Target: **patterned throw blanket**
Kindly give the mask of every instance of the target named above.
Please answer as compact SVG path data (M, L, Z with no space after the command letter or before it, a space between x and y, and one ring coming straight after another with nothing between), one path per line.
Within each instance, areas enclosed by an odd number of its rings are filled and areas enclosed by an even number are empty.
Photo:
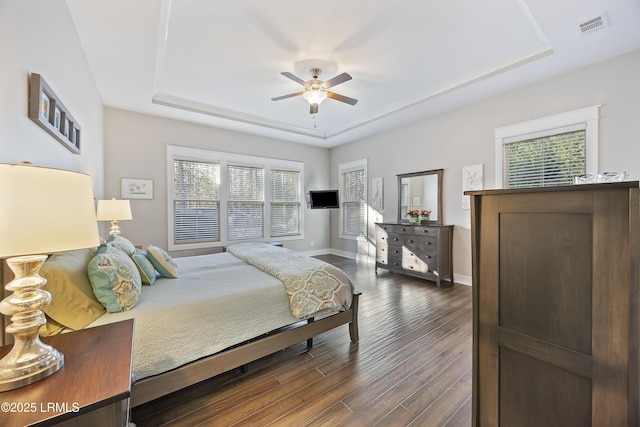
M241 243L229 247L228 252L259 269L272 275L282 281L288 293L292 312L295 317L302 319L337 310L348 310L351 304L354 287L350 280L343 271L332 265L317 259L306 256L284 248L262 243Z

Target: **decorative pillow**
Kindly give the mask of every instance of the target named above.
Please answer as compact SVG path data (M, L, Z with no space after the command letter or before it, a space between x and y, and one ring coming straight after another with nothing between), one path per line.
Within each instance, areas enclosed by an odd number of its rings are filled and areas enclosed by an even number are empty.
M39 337L46 337L60 334L64 331L65 327L54 320L45 314L46 319L47 323L40 328L39 333ZM105 308L101 306L103 309Z
M147 256L155 268L163 277L170 278L178 278L178 267L176 262L162 249L158 247L151 245L147 247Z
M136 249L134 254L131 258L136 266L140 274L142 283L145 284L151 285L155 282L156 278L156 271L151 261L147 258L147 254L144 250Z
M107 239L106 244L117 248L121 250L131 257L134 255L136 249L134 245L127 239L119 235L112 235Z
M90 281L95 295L102 305L106 308L108 312L114 312L127 311L134 307L138 300L141 289L141 278L136 266L130 258L123 252L118 249L112 248L108 248L104 253L98 253L89 263L87 268Z
M47 279L47 283L42 289L50 293L52 297L51 303L43 310L49 319L53 319L61 327L47 327L48 334L59 333L64 326L78 331L105 313L105 309L100 303L94 294L87 273L87 265L95 253L95 249L82 249L57 253L50 256L41 268L39 273L43 278Z

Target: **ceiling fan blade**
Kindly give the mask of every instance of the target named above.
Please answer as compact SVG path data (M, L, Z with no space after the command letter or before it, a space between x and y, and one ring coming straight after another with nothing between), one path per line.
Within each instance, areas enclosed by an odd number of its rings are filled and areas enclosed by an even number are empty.
M273 101L277 101L279 100L288 98L302 95L304 93L302 92L296 92L298 93L293 93L285 95L272 98L270 99Z
M352 77L347 73L343 73L329 80L324 82L324 84L323 84L325 88L329 88L337 85L352 79Z
M304 86L307 83L296 76L289 72L281 72L281 76L282 75Z
M355 105L358 101L357 99L352 98L338 94L331 92L326 92L328 98L331 98L351 105Z
M318 112L318 104L310 104L310 114L317 114Z

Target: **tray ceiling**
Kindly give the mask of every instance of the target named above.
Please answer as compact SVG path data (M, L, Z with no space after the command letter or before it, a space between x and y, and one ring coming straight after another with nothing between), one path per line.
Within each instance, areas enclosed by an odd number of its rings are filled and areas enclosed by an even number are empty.
M356 0L346 1L243 0L228 2L204 0L66 0L70 10L104 105L328 148L450 110L508 90L591 64L640 48L640 3L632 0L490 0L408 1ZM300 85L280 74L286 70L305 80L311 79L310 63L322 68L321 81L346 71L354 78L331 89L337 93L360 100L354 107L328 98L314 115L309 114L309 105L301 96L273 102L270 98L302 90ZM599 16L605 17L601 30L581 35L579 25Z

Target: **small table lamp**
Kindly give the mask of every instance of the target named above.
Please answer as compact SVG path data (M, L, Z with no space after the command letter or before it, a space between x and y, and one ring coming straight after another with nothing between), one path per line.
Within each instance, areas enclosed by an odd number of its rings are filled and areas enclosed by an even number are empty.
M132 215L129 200L120 200L113 199L109 200L98 200L97 211L97 221L111 221L112 226L110 230L110 235L115 235L120 234L119 221L122 220L132 220Z
M91 178L87 175L69 171L31 166L27 164L16 165L0 164L0 258L10 257L6 261L16 277L4 289L14 292L0 302L0 312L11 317L11 323L5 331L14 336L14 345L8 354L0 360L0 391L10 390L27 385L46 377L60 369L64 363L64 356L52 347L41 342L39 338L39 330L47 321L42 311L51 301L51 294L39 288L47 283L38 273L49 253L93 247L100 244L95 212ZM40 253L46 255L28 255Z

